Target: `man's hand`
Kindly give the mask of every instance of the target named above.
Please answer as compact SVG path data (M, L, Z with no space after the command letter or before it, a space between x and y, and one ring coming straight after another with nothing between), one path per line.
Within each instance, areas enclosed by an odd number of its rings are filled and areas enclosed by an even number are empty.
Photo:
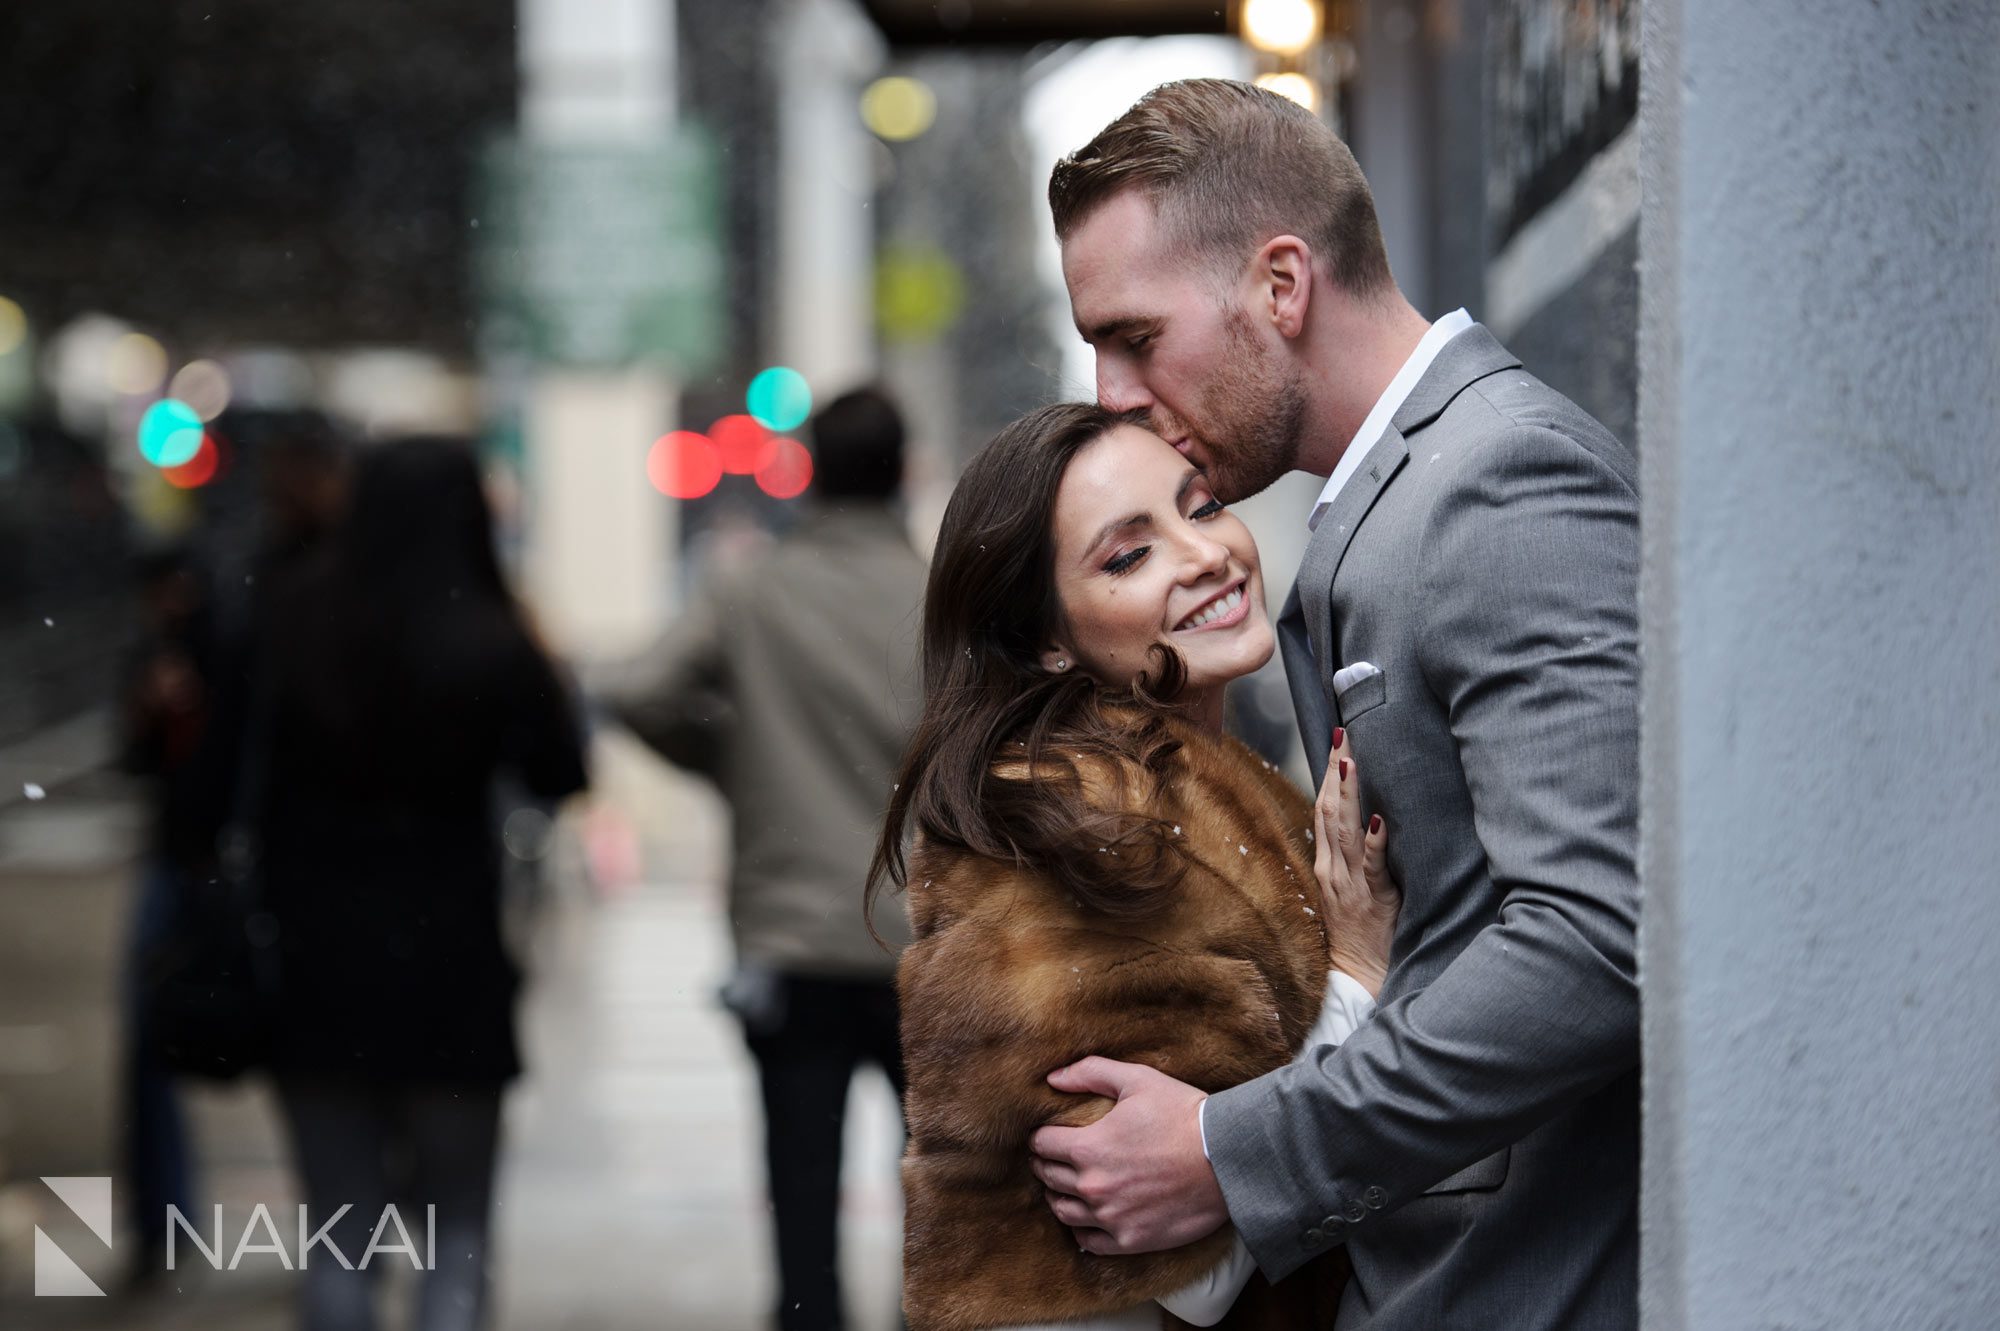
M1073 1230L1083 1250L1102 1255L1154 1252L1179 1247L1207 1236L1229 1219L1221 1190L1202 1148L1198 1115L1204 1094L1149 1067L1091 1057L1049 1075L1048 1082L1059 1091L1110 1096L1118 1102L1100 1121L1083 1128L1048 1126L1036 1131L1031 1141L1034 1171L1046 1188L1051 1210Z

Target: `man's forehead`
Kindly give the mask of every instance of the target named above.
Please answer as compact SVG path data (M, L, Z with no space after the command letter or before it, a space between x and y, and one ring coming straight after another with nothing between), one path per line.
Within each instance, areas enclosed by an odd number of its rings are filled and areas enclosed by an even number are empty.
M1158 225L1152 204L1136 191L1126 191L1101 204L1080 222L1061 245L1065 275L1091 279L1114 278L1152 267L1149 260L1159 246Z
M1103 204L1084 219L1062 245L1062 263L1074 319L1087 338L1094 329L1118 320L1141 317L1147 312L1143 306L1156 299L1172 265L1160 263L1158 227L1152 204L1135 191L1124 192Z

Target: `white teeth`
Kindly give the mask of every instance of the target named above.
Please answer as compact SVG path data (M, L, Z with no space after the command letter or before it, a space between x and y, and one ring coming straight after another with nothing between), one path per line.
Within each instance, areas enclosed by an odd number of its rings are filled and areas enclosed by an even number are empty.
M1243 589L1239 586L1182 622L1178 627L1182 630L1196 628L1231 614L1241 604L1243 597Z

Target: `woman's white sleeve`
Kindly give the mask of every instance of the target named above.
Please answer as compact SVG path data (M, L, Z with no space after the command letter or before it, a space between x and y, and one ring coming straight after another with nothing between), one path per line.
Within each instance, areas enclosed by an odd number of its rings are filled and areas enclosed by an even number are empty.
M1319 1017L1308 1034L1300 1053L1322 1045L1338 1045L1369 1019L1376 1007L1375 999L1359 981L1336 969L1329 971L1329 982Z
M1232 1237L1231 1251L1225 1259L1189 1285L1156 1300L1159 1305L1183 1321L1196 1326L1213 1326L1227 1313L1256 1266L1241 1238ZM1319 1045L1339 1045L1372 1015L1377 1003L1364 986L1339 970L1331 970L1322 1009L1294 1061Z
M1188 1285L1155 1300L1159 1305L1184 1322L1201 1327L1213 1326L1227 1313L1255 1268L1255 1263L1241 1238L1232 1236L1231 1250L1225 1259Z

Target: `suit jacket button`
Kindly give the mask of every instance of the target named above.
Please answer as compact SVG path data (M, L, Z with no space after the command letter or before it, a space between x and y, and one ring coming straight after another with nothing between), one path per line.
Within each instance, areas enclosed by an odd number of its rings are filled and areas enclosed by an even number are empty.
M1357 1201L1349 1204L1344 1215L1349 1223L1361 1223L1366 1217L1367 1211L1361 1202Z
M1345 1227L1345 1221L1338 1215L1330 1215L1320 1222L1320 1228L1331 1233L1337 1233Z
M1369 1209L1380 1209L1386 1204L1386 1193L1384 1189L1378 1186L1371 1186L1365 1190L1362 1200Z
M1318 1228L1307 1230L1303 1237L1307 1247L1317 1247L1325 1241L1326 1235Z

